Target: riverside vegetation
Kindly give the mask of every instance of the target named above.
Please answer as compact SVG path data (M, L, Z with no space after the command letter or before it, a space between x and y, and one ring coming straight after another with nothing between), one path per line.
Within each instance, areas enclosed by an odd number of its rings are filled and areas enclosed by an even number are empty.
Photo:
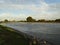
M7 19L3 20L5 21L0 21L0 23L5 22L42 22L46 23L44 22L51 23L60 23L60 19L51 20L39 19L37 20L30 16L28 17L24 20L20 20L18 21L14 20L10 21Z

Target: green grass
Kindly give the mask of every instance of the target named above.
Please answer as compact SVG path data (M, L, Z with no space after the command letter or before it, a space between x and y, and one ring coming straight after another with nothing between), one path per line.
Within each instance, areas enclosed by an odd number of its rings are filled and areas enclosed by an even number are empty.
M0 25L0 45L29 45L29 39L24 37L25 36L18 33L14 30L10 28L6 27Z

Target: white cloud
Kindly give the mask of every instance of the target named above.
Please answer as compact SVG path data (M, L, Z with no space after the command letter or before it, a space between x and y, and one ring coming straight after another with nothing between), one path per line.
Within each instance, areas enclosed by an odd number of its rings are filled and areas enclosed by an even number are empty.
M7 19L10 20L24 20L29 16L27 16L24 14L15 15L11 13L4 13L0 14L0 21L3 20Z
M8 20L12 19L13 21L13 15L9 13L3 13L1 14L0 15L0 20L8 19Z

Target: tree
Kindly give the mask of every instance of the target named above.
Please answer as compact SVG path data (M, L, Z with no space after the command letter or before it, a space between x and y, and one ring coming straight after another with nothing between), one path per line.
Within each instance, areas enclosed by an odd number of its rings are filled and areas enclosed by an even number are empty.
M8 22L7 18L6 20L5 18L4 22Z
M56 19L55 22L60 22L60 19Z
M26 22L35 22L35 18L34 20L33 18L29 16L29 18L28 16L26 20L28 21Z
M42 20L38 20L37 22L45 22L45 19L40 19Z

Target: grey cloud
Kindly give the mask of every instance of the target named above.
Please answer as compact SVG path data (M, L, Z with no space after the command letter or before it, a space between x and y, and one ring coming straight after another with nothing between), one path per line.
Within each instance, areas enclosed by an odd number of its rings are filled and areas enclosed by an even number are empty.
M54 3L56 4L51 4L50 6L50 10L55 11L60 11L60 3Z

